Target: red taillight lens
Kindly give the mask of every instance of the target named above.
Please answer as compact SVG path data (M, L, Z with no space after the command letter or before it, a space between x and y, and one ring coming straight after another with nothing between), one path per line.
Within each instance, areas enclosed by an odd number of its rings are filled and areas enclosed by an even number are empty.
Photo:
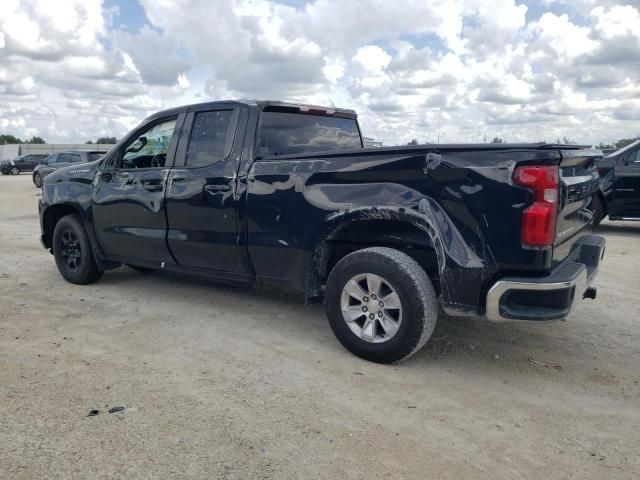
M515 169L513 176L514 182L518 185L532 189L534 193L534 203L524 210L522 222L522 241L524 245L539 247L553 245L556 227L559 189L559 175L557 166L522 166Z

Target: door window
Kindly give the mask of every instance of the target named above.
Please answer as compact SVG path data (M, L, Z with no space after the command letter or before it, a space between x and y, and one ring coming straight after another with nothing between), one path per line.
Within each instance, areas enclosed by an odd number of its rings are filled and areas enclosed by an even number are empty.
M165 167L170 143L175 129L176 119L174 118L153 125L141 133L127 144L124 149L117 166L124 169L149 168L161 168Z
M81 155L73 153L60 153L59 155L58 153L57 163L80 163L83 161Z
M106 154L102 152L91 152L87 154L90 162L93 161L97 160L101 158Z
M222 160L228 155L231 145L232 137L230 134L231 122L233 111L231 110L220 111L198 112L195 117L190 137L186 159L186 165L189 167L200 167L210 165Z
M631 161L630 166L637 168L640 168L640 149L633 154L631 156Z
M57 157L58 159L58 154L53 154L46 158L47 165L52 165L58 163Z

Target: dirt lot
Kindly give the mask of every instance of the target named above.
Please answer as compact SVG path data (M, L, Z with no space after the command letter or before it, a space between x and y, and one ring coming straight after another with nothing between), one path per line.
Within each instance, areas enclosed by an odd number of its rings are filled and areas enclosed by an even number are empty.
M229 288L162 273L143 275L125 267L107 273L98 284L82 287L65 283L57 272L52 256L38 245L37 193L28 175L0 178L0 478L367 478L545 478L640 478L640 224L606 223L601 230L609 242L600 275L598 300L584 302L567 321L542 325L496 324L475 320L442 318L432 340L422 352L401 365L385 366L364 362L346 352L332 336L321 306L305 307L301 299L276 292ZM115 404L126 407L113 415L106 411ZM101 410L97 416L86 416L91 409Z

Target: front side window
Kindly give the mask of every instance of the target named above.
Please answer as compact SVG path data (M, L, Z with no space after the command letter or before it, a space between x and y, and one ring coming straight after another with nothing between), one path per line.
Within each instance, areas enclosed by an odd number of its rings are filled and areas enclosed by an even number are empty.
M261 131L257 156L262 157L278 155L299 154L344 149L362 148L359 130L355 119L315 115L268 111L261 114Z
M186 165L192 167L198 167L210 165L224 159L227 156L230 145L229 139L231 138L230 134L231 122L233 111L231 110L220 111L200 112L196 114L190 137L186 161Z
M141 133L133 140L126 145L118 166L125 169L140 168L161 168L165 166L169 147L175 127L176 118L155 124Z
M52 165L57 163L58 162L57 160L58 154L54 154L47 157L46 162L48 165Z

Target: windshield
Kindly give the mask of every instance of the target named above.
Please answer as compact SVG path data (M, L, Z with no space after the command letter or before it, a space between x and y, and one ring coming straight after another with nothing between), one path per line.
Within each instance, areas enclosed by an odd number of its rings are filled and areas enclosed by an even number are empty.
M604 157L612 157L620 155L620 154L632 149L639 144L640 144L640 140L638 140L628 145L609 154Z
M362 148L360 133L355 119L281 112L263 112L261 116L261 131L257 155L260 157L317 152L344 149Z

